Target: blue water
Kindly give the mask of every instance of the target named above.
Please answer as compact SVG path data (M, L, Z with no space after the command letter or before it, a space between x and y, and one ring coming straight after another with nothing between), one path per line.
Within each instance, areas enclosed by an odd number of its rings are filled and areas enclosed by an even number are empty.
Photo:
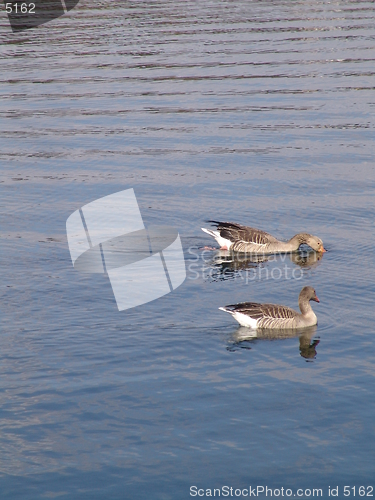
M341 500L345 487L375 486L374 417L374 196L375 192L374 135L374 7L372 2L254 2L216 2L81 3L66 16L31 31L12 34L4 12L0 20L1 52L0 244L1 248L0 497L6 499L189 499L191 485L205 490L226 486L243 489L260 485L276 488L322 489L324 499L336 485ZM186 259L187 279L176 291L142 306L119 313L107 276L78 273L72 266L64 226L70 214L92 200L133 187L146 225L161 224L179 228ZM286 240L301 230L320 236L328 250L319 261L296 262L287 257L256 263L228 263L201 247L215 243L199 228L207 226L207 219L229 220L258 227ZM299 291L306 285L313 285L321 302L312 304L320 322L309 338L244 338L236 323L217 307L246 300L280 303L296 308Z

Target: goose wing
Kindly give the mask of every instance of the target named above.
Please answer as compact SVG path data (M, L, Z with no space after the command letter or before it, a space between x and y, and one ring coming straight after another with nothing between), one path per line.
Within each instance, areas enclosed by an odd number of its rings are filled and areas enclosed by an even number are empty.
M295 318L298 314L296 311L289 307L280 305L272 304L264 304L249 302L248 302L225 306L225 310L232 312L236 312L244 314L254 319L259 320L276 320L280 319L282 320Z
M270 243L277 242L277 239L268 233L264 231L239 224L228 222L208 221L216 225L221 237L226 239L232 242L237 242L241 241L247 243L252 243L260 245L265 245Z

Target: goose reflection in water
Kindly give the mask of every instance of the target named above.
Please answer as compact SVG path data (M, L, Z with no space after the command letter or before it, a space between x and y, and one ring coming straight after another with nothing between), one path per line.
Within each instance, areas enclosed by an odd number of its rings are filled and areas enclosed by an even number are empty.
M206 263L210 268L210 274L212 279L224 280L233 279L242 272L253 270L254 273L257 268L264 269L264 264L269 263L275 263L279 264L278 268L283 274L287 273L288 263L294 264L298 270L308 270L317 267L321 263L324 254L313 251L302 251L295 253L272 255L241 254L234 252L223 250L218 250L212 258ZM274 273L271 277L281 278ZM260 274L259 279L263 278Z
M226 348L230 351L234 351L238 349L251 349L251 344L260 340L280 340L300 337L299 338L299 349L300 355L308 361L311 361L316 358L317 354L316 348L320 341L318 338L313 339L318 327L315 325L308 328L297 330L269 330L263 329L254 330L244 327L239 327L231 336L229 340L230 345Z

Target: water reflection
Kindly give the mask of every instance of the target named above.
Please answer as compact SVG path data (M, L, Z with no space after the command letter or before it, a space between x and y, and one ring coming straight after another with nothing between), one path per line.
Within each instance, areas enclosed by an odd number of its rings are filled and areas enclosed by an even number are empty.
M257 340L279 340L299 337L299 354L308 361L311 361L316 358L317 354L316 348L320 341L318 338L313 339L318 327L315 325L308 328L296 330L254 330L244 327L240 327L231 335L227 349L230 351L234 351L240 348L243 349L251 349L251 344Z
M213 280L227 280L236 278L244 272L253 271L247 275L247 281L253 281L257 279L279 279L283 276L287 279L296 278L300 278L302 270L309 270L318 266L322 262L323 254L312 251L300 251L295 253L285 254L265 255L241 254L234 252L222 250L218 250L207 262L209 277ZM265 263L274 264L271 270L265 267ZM288 265L293 263L296 267Z

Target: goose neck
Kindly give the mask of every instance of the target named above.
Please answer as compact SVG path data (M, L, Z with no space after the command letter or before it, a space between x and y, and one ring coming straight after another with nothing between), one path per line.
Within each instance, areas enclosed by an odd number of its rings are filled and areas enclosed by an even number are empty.
M288 244L292 247L292 251L296 251L299 249L300 245L308 243L307 242L307 235L303 233L299 233L295 235L288 241Z
M307 315L312 312L313 312L313 310L310 304L310 301L305 297L300 297L299 300L299 307L303 316Z

